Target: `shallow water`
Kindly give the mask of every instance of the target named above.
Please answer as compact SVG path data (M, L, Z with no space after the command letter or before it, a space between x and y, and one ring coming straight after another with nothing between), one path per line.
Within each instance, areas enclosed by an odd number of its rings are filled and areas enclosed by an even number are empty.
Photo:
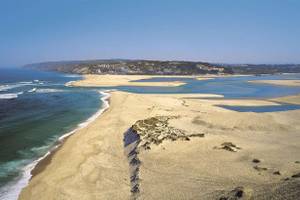
M289 95L298 94L300 93L300 87L296 87L280 86L268 84L262 84L250 83L247 81L256 80L263 80L296 79L300 80L300 74L284 74L280 75L273 75L251 76L229 77L221 77L208 80L199 80L191 78L163 78L159 77L147 80L147 79L142 80L138 81L147 82L152 82L179 81L183 81L187 83L187 84L177 87L118 87L118 89L131 92L142 93L206 93L224 95L225 98L269 98Z
M296 110L300 109L300 105L287 104L283 104L281 105L257 106L235 106L223 105L219 105L219 107L225 108L231 110L241 112L254 112L259 113L272 112L287 111L292 110Z

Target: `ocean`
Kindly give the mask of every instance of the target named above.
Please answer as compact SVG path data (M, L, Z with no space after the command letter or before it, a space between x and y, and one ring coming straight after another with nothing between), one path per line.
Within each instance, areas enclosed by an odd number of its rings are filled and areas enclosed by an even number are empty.
M47 72L35 71L27 69L13 68L0 69L0 199L15 199L18 192L30 176L29 172L37 159L45 155L49 150L55 146L59 138L77 128L80 123L82 126L85 121L97 113L103 104L100 98L104 96L97 89L86 89L66 87L65 83L71 81L79 80L82 76Z

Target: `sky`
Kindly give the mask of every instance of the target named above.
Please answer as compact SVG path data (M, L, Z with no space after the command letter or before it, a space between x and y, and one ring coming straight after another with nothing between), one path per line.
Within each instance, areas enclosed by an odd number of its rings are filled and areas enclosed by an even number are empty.
M300 63L300 0L50 0L0 0L0 66L18 66L30 63L48 61L121 58L132 59L190 60L224 63Z

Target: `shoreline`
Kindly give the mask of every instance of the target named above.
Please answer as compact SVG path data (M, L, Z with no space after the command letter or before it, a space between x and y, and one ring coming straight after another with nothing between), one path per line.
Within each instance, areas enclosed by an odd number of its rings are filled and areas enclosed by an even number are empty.
M168 87L177 87L182 86L188 84L184 81L179 80L161 81L147 81L143 82L138 80L150 80L154 78L175 78L182 79L180 78L195 79L201 81L209 80L217 78L235 77L254 76L253 74L246 75L240 74L223 74L215 75L211 74L195 75L128 75L106 74L83 74L81 80L75 81L71 81L65 84L66 86L73 87L107 87L130 86L145 86Z
M185 82L181 81L177 81L157 82L139 82L139 80L142 80L156 78L160 78L160 76L144 75L129 75L131 76L123 75L104 75L86 74L88 75L83 75L83 80L73 81L66 83L66 86L81 87L93 87L97 86L106 87L130 86L149 86L170 87L176 87L181 86L186 84ZM188 76L186 77L182 76L167 76L165 77L174 78L198 78L194 76Z
M68 138L74 134L79 130L87 126L105 112L109 108L110 90L105 90L103 91L99 91L100 94L104 96L100 98L103 103L97 112L90 117L84 121L78 124L73 130L62 135L58 139L54 144L54 146L50 148L48 152L42 156L34 160L30 163L28 165L24 166L22 170L22 175L14 182L13 180L8 186L4 187L3 192L3 199L6 200L18 199L21 192L29 183L32 178L41 172L46 169L47 165L50 164L52 159L55 154L63 145Z
M229 191L238 186L250 187L254 196L262 194L259 186L264 185L269 192L275 184L284 184L283 179L290 177L299 171L296 163L298 149L294 147L299 143L297 132L300 128L297 124L300 117L300 111L293 111L269 113L243 113L224 109L215 106L215 100L199 99L190 99L188 94L182 95L136 94L117 91L112 93L110 109L82 130L70 137L53 157L53 161L48 164L46 169L35 176L21 193L20 200L40 199L46 194L48 199L60 199L64 197L68 199L129 199L133 196L140 196L145 199L152 197L158 199L215 199L211 195L218 195L219 190ZM166 130L187 133L187 135L204 135L200 138L178 139L177 141L167 140L159 144L151 144L148 150L139 149L138 157L132 160L131 149L125 149L124 134L138 120L150 119L156 116L170 116L170 121ZM221 99L217 101L229 104L251 104L256 105L271 104L267 101L239 100L231 100ZM230 141L240 147L232 153L219 145ZM140 164L137 171L129 165L136 162ZM252 160L257 157L261 163L254 165ZM153 140L149 137L149 141L142 139L141 145ZM264 171L257 172L261 169L255 165L264 167ZM280 169L280 175L272 174ZM129 185L132 179L134 185ZM126 150L131 153L126 155Z
M299 136L295 134L300 128L297 124L297 119L300 119L300 111L291 111L268 113L242 113L217 107L217 103L243 105L247 104L256 106L277 104L271 98L259 99L226 99L222 98L210 99L202 99L206 96L221 97L211 94L139 94L118 91L109 93L113 96L105 100L110 108L104 115L98 116L91 123L78 130L73 130L77 133L65 141L69 136L62 135L63 145L36 168L37 172L20 194L20 200L39 199L45 195L50 199L64 198L75 199L129 199L133 195L132 191L137 192L136 196L149 197L153 195L158 199L190 198L211 199L211 196L205 196L207 191L213 195L217 195L218 186L211 182L207 184L193 177L198 175L200 179L206 180L206 176L211 176L212 180L216 182L226 180L226 185L222 185L223 190L229 190L240 185L252 188L259 196L261 191L255 186L266 185L267 189L272 189L274 183L281 184L283 179L297 173L297 168L293 163L297 161L297 150L292 146L297 146L297 140ZM137 163L141 162L137 173L130 174L133 169L128 166L128 161L124 153L124 133L138 120L142 120L156 116L171 116L170 125L178 130L186 131L191 135L203 134L203 138L197 138L190 141L166 141L159 145L151 145L150 151L141 150L136 158ZM238 153L226 153L219 144L233 142L239 146ZM257 169L251 165L252 158L260 158L267 172L257 173ZM283 99L278 98L277 101L288 101L298 99L299 95L293 97L287 96ZM137 178L141 177L141 182L134 179L138 190L129 185L133 177ZM280 170L280 176L273 176L273 170ZM196 165L204 160L207 165ZM169 176L170 171L174 170L173 175ZM230 173L223 174L224 169ZM185 182L182 186L181 178ZM172 181L172 185L165 184ZM187 171L183 168L192 169ZM198 95L200 99L195 99Z
M49 151L47 155L43 156L31 171L31 175L30 179L31 179L35 176L41 172L46 168L48 164L50 164L52 159L55 154L63 145L65 141L79 130L87 126L100 116L108 109L109 109L109 102L110 96L109 91L100 91L99 93L103 95L105 95L99 99L103 102L104 106L102 105L100 109L94 114L85 121L81 123L79 123L75 129L59 137L57 141L56 140L56 145Z
M258 84L264 84L280 86L297 87L299 87L300 85L300 81L296 79L292 80L288 80L283 79L279 80L256 80L248 81L249 83Z

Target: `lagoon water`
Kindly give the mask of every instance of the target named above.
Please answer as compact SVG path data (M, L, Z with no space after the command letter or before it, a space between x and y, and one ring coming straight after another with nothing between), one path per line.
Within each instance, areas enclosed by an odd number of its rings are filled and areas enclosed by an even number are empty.
M225 108L231 110L232 110L240 112L254 112L258 113L273 112L285 111L292 110L296 110L300 109L300 105L288 104L280 104L282 105L277 105L259 106L235 106L223 105L219 105L219 107Z
M42 156L54 146L59 137L67 133L76 128L79 123L83 122L98 111L102 104L100 91L105 89L117 89L130 92L141 93L208 93L224 95L225 98L266 98L296 94L300 93L300 87L290 87L249 83L248 80L275 79L300 79L300 74L277 75L252 76L219 78L202 81L190 78L155 78L148 80L139 80L142 81L166 81L177 80L186 82L188 84L177 87L127 87L103 88L99 87L91 88L74 88L64 86L66 82L77 80L82 77L71 75L49 72L43 72L24 69L0 69L0 198L9 192L9 186L21 178L25 166ZM300 109L296 106L291 105L281 109L268 107L268 112L276 111L289 110L289 108ZM244 111L243 108L234 108L226 107L229 109ZM247 111L253 111L253 107L251 109Z
M289 95L296 94L300 93L300 87L292 87L280 86L268 84L258 84L250 83L247 81L258 80L278 80L283 79L287 80L294 79L300 80L300 74L283 74L279 75L273 75L251 76L227 77L220 77L208 80L199 80L191 78L155 78L148 80L138 80L143 82L164 81L182 81L188 84L177 87L170 88L154 87L119 87L119 89L132 92L145 93L202 93L217 94L224 95L225 98L269 98Z

